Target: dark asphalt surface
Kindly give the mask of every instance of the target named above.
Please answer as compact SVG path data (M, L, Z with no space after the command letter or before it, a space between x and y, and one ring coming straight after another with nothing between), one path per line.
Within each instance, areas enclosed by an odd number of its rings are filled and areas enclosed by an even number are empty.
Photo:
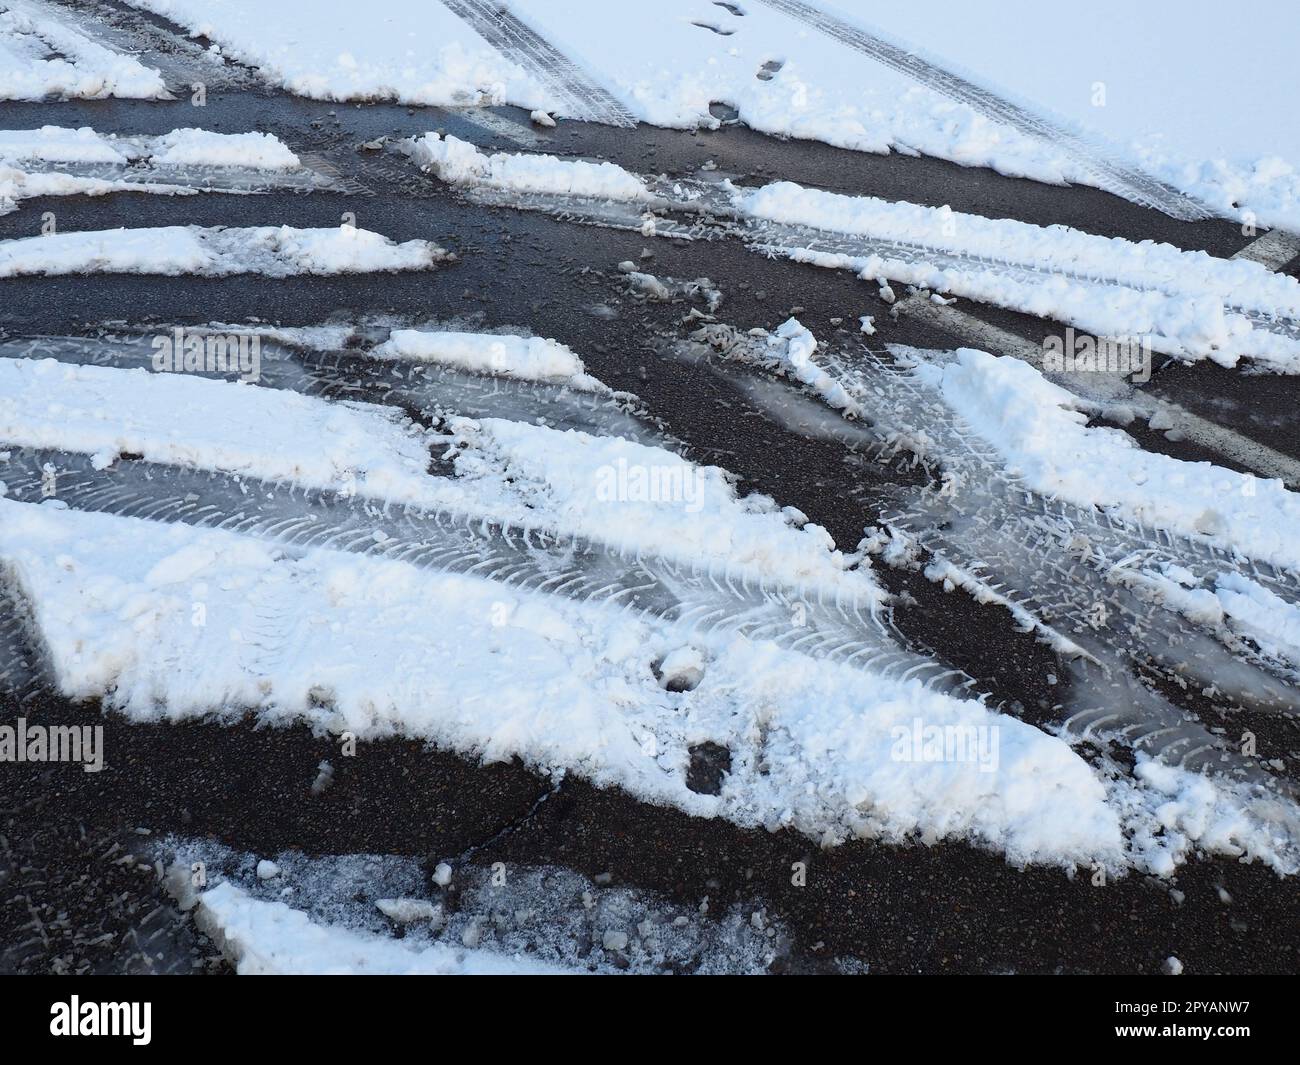
M130 726L90 705L69 706L48 699L27 717L106 723L110 767L97 776L72 767L0 767L0 829L18 854L27 839L44 856L39 863L0 860L0 943L30 942L28 902L70 920L0 965L45 972L63 954L92 969L115 967L124 937L163 896L150 876L103 860L85 841L139 841L138 828L212 838L257 854L297 847L310 855L367 851L441 858L471 852L473 863L557 864L685 901L759 899L796 937L782 968L816 972L838 957L860 959L877 972L1154 972L1173 953L1193 972L1294 972L1300 962L1300 901L1293 887L1259 866L1197 859L1166 884L1134 875L1100 888L1056 870L1010 868L1000 856L962 845L892 847L861 841L825 851L795 834L743 830L719 820L692 819L571 778L529 818L537 798L553 786L518 764L488 766L402 741L365 744L322 796L309 792L318 765L335 747L307 730L205 724ZM893 320L872 287L844 273L758 257L731 242L670 242L469 203L418 173L402 156L357 151L369 138L441 129L492 146L456 116L431 109L309 102L266 91L213 92L206 107L118 101L0 105L0 128L85 124L109 133L161 133L186 124L227 132L264 129L365 183L370 192L177 197L128 194L27 201L0 222L0 239L34 235L44 211L54 211L61 231L165 224L332 226L351 211L359 225L398 240L429 238L459 253L460 261L427 274L313 278L28 277L0 282L0 328L13 335L89 331L106 321L192 323L257 319L289 325L384 311L417 317L477 315L484 327L516 325L569 344L607 385L636 393L696 458L727 467L750 489L797 507L851 551L876 514L880 488L901 476L836 444L796 435L750 404L725 376L665 356L688 305L647 303L629 293L615 265L650 249L644 269L679 278L710 276L727 295L720 316L741 328L778 326L793 311L823 341L852 343L858 315L876 315L880 341L952 348L953 339L908 319ZM613 159L640 172L686 173L712 158L723 171L929 204L1231 254L1249 241L1226 222L1180 223L1090 189L1059 189L918 157L861 155L805 142L782 142L732 126L713 133L561 125L537 134L553 152ZM896 616L907 636L969 672L1007 711L1047 724L1056 698L1042 678L1057 667L1053 652L1016 629L1007 613L944 592L915 574L879 568L883 582L914 597ZM1151 387L1286 454L1300 457L1300 412L1294 380L1200 366L1166 368ZM1300 765L1295 721L1252 721L1261 746ZM1036 343L1056 325L964 303L967 309ZM202 942L177 967L220 972ZM807 887L789 884L793 861L808 862ZM1147 442L1186 457L1206 457L1161 438Z

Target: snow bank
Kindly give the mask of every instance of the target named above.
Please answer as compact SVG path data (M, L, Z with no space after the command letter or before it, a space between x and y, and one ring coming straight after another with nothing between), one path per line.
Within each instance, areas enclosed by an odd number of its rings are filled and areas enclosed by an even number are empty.
M154 164L235 167L272 171L293 169L300 165L300 159L274 135L261 132L222 134L195 128L182 128L154 139L146 143L148 157Z
M254 272L276 277L300 274L327 274L428 269L448 255L434 243L417 239L398 244L377 233L345 226L325 229L296 229L291 227L213 228L171 226L167 227L75 232L0 241L0 277L86 273L198 274L212 277Z
M580 160L563 160L551 155L516 153L485 154L471 144L454 137L430 133L403 142L403 148L421 167L437 174L442 180L455 184L473 184L508 190L620 200L649 200L651 196L640 179L617 165L607 162L593 163Z
M517 379L569 384L588 389L599 387L599 382L587 375L579 357L567 347L553 340L534 337L411 329L393 329L386 341L370 351L376 357L437 363Z
M1075 395L1047 381L1037 369L1011 356L998 357L971 349L960 349L954 362L942 365L918 364L915 376L935 390L1032 490L1085 506L1112 507L1127 518L1196 538L1204 538L1262 561L1300 569L1300 497L1278 480L1258 478L1203 462L1189 462L1144 450L1121 429L1089 426Z

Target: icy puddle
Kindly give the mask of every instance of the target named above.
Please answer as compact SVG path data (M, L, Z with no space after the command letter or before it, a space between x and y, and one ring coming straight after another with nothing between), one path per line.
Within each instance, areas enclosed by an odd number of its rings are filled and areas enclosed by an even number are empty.
M772 971L789 957L789 936L759 905L734 905L712 913L707 897L692 907L559 868L486 867L441 861L430 865L399 856L363 854L311 859L293 851L262 858L204 841L171 838L152 850L168 870L166 883L173 896L242 975L289 973L335 974L652 973L757 974Z

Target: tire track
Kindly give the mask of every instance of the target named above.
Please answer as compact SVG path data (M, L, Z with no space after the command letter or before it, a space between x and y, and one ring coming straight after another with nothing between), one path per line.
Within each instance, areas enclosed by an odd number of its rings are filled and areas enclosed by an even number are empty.
M1215 217L1214 213L1191 197L1131 164L1104 156L1103 150L1080 135L1007 100L885 40L825 12L805 0L757 0L787 16L908 77L951 100L967 106L990 119L1063 148L1075 162L1093 176L1098 187L1182 221L1200 221Z
M637 120L626 107L604 88L593 80L571 60L500 3L492 0L441 0L447 8L502 54L515 61L531 75L538 79L560 103L559 111L569 118L628 128L636 127Z
M917 679L933 691L966 692L975 684L967 674L901 647L884 624L873 595L840 585L777 582L750 568L719 561L674 560L572 534L499 522L481 515L404 505L299 486L125 459L99 472L89 456L21 448L0 466L11 499L35 504L50 493L72 509L228 531L301 547L344 551L403 562L434 571L489 579L510 587L631 611L699 634L734 633L894 679Z

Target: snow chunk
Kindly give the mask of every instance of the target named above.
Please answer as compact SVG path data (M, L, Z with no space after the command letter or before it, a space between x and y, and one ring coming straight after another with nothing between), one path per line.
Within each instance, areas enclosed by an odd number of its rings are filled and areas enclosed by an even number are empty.
M377 357L439 363L480 372L526 380L567 383L589 390L603 387L586 373L581 359L566 346L550 339L451 331L430 331L414 329L394 329L386 341L372 350L371 354Z
M562 160L552 155L509 153L485 154L472 144L449 135L444 138L434 132L403 142L403 148L422 168L435 172L442 180L454 184L482 185L505 190L631 201L646 201L652 198L641 179L610 162L595 163L579 160Z

